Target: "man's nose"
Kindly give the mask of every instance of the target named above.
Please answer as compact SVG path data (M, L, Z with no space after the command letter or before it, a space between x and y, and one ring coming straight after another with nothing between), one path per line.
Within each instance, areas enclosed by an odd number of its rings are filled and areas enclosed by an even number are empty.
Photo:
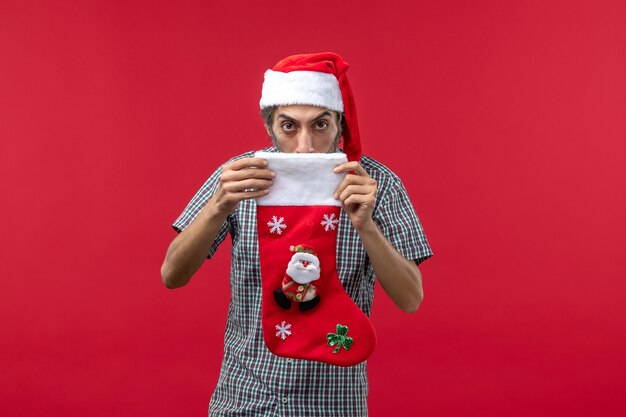
M303 128L299 133L297 137L297 147L295 151L297 153L313 153L314 151L312 144L312 133L309 129Z
M308 266L309 262L305 261L302 261L303 266L306 268Z

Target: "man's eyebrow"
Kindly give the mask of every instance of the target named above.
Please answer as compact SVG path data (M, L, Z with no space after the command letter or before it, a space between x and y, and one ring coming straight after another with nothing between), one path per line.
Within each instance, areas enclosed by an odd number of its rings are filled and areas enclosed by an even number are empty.
M295 119L285 114L282 114L282 113L278 115L277 118L281 118L281 117L291 121L296 121Z
M314 121L326 116L332 116L332 114L328 111L323 111L323 112L319 114L311 120ZM280 114L276 117L279 118L283 118L293 122L297 122L297 120L283 113Z
M325 111L321 113L318 116L313 119L314 120L320 119L321 118L325 116L330 116L332 117L331 113L329 111Z

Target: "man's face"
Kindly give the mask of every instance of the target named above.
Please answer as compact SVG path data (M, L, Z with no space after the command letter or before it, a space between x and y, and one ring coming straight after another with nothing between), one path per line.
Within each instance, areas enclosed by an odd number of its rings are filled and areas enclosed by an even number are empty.
M334 152L337 144L338 124L338 113L324 108L306 105L278 106L272 117L272 129L277 147L281 151L287 153L327 153Z

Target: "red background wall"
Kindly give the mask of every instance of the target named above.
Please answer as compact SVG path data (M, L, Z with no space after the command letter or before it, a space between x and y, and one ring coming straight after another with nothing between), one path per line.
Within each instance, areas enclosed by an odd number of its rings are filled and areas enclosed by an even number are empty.
M227 157L268 143L257 113L263 71L287 54L328 50L340 51L352 65L350 76L357 100L365 151L393 168L404 180L436 255L423 265L425 300L417 315L404 315L378 290L372 318L380 340L370 363L370 415L482 416L623 415L626 362L626 260L626 145L626 3L621 1L409 2L318 1L312 2L18 1L0 3L0 186L2 233L0 252L0 409L5 416L181 416L204 415L219 372L228 295L229 248L225 247L185 288L170 292L162 286L158 272L167 246L175 234L169 226L205 178Z

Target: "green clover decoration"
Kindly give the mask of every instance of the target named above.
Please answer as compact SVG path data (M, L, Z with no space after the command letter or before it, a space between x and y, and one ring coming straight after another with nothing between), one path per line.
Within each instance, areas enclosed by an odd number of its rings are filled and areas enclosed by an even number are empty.
M351 337L347 336L348 327L337 323L336 329L336 333L328 333L326 337L328 346L336 346L333 351L333 353L338 354L342 345L348 351L352 345L354 341Z

